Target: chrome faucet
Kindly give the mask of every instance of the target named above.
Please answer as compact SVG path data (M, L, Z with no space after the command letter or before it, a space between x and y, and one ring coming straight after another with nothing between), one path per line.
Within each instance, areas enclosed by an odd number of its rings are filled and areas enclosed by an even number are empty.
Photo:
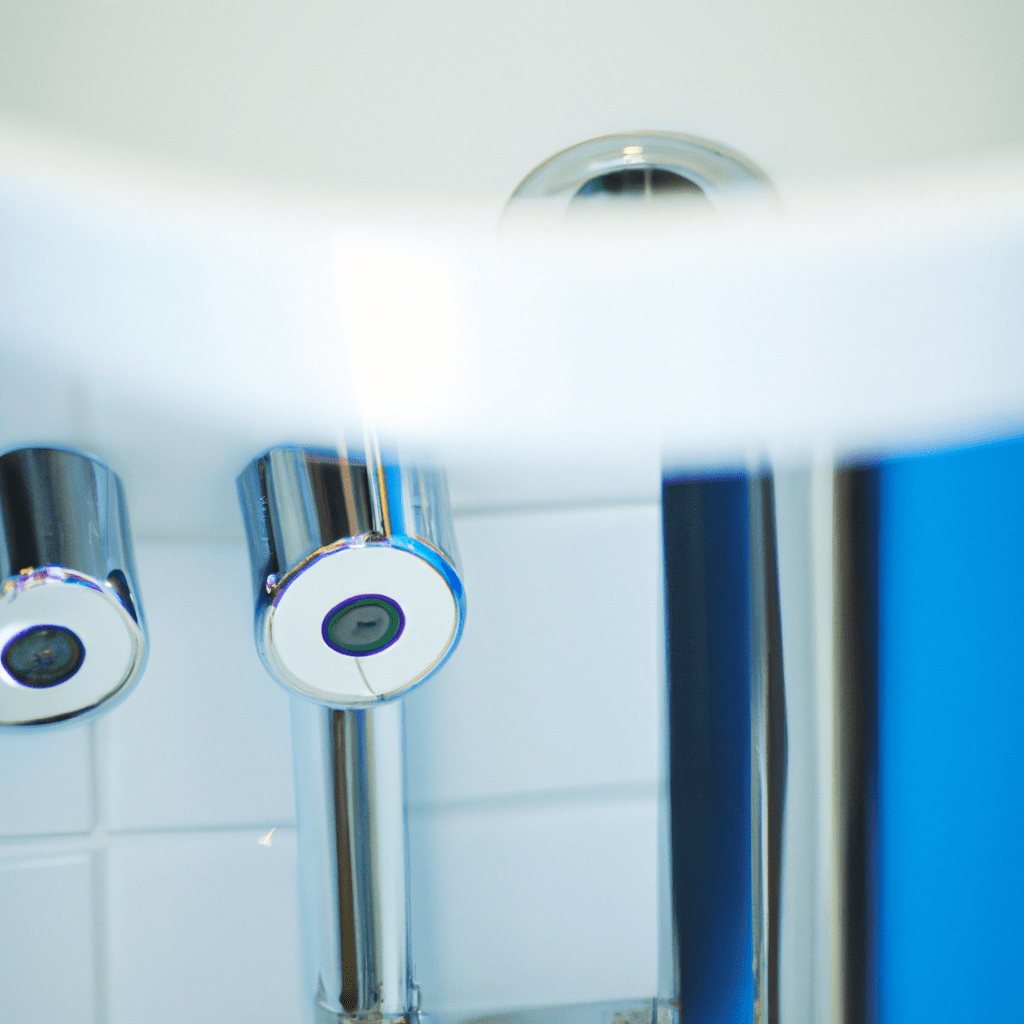
M33 727L89 719L112 707L126 697L141 675L147 656L147 637L136 580L132 543L123 488L117 475L96 458L64 448L25 448L0 455L0 726Z
M357 1020L412 1022L420 1013L411 960L402 695L437 670L457 645L466 613L444 473L385 458L372 438L364 455L295 447L275 448L253 461L239 477L238 488L248 535L255 595L257 648L268 670L291 694L291 719L298 841L299 891L307 1006L317 1024Z

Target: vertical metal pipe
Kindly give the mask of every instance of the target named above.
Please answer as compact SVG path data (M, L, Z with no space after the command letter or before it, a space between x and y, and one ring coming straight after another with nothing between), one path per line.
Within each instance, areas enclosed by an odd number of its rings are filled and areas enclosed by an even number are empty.
M787 706L783 672L775 520L774 492L770 475L760 475L750 479L751 695L751 823L752 919L754 992L753 1021L758 1024L781 1020L779 1011L783 833L787 779Z
M787 705L787 727L790 756L783 834L785 858L782 882L781 961L779 1020L833 1021L836 966L834 891L836 886L834 814L835 710L832 667L834 630L834 471L830 465L818 469L777 472L774 483L783 659Z
M742 494L740 477L667 481L663 492L667 598L672 868L670 901L674 912L673 971L662 967L662 977L678 977L675 1000L685 1021L746 1020L762 1024L869 1024L875 1019L874 968L877 638L877 532L876 469L828 466L750 478ZM751 798L745 808L735 799L735 774L745 774ZM746 928L741 928L734 894L746 893ZM746 878L733 853L738 846L750 851ZM739 735L749 737L749 761L735 752ZM737 698L741 690L749 697L744 709ZM746 844L735 838L745 828Z
M826 465L776 475L775 490L787 719L793 750L783 826L783 897L780 1020L866 1024L874 1020L875 803L877 754L877 469Z
M292 697L291 714L298 831L299 889L302 906L305 974L315 986L315 1024L332 1024L351 1019L407 1020L418 1002L410 967L402 705L398 702L365 711L338 711Z

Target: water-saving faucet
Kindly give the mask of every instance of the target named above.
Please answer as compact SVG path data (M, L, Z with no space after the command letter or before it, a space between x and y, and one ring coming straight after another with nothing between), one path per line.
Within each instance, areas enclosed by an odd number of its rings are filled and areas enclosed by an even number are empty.
M146 660L147 636L136 580L131 536L123 487L117 475L98 459L67 448L22 448L0 456L0 726L31 727L86 720L112 708L128 694L141 675Z
M420 1001L411 968L402 703L397 698L434 672L452 652L460 636L466 608L443 472L403 465L370 440L365 455L298 447L274 448L252 462L237 480L249 542L255 596L257 646L268 671L290 691L296 805L305 998L317 1024L356 1020L413 1021Z

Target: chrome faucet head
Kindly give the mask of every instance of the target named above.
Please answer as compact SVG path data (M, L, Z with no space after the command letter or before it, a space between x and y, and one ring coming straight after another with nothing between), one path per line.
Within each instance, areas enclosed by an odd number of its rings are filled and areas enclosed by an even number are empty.
M31 447L0 455L0 726L48 725L98 714L126 696L142 672L147 652L147 638L136 584L132 546L123 489L117 475L96 458L65 449Z
M325 706L341 709L367 708L399 696L432 674L449 656L459 639L465 610L464 592L456 564L446 489L441 473L386 463L371 453L368 459L342 457L333 450L281 446L255 459L239 477L238 486L249 539L256 606L256 637L259 653L271 675L287 688Z

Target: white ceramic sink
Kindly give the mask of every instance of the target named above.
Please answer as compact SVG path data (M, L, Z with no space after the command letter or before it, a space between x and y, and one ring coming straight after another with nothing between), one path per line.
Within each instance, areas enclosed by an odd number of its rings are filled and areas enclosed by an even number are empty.
M0 36L0 117L31 131L116 150L136 158L307 192L430 200L477 197L496 213L521 178L552 153L596 135L646 128L686 132L730 144L760 164L785 194L805 178L842 178L1019 142L1024 136L1024 86L1019 57L1024 39L1024 11L1015 3L912 0L896 8L879 0L821 5L809 0L707 4L646 1L627 3L523 0L499 5L450 0L424 6L406 0L381 8L334 0L250 4L231 0L164 5L116 0L78 4L41 0L7 7Z
M611 459L620 494L655 493L660 451L679 462L740 461L759 456L953 442L1017 430L1024 403L1019 282L1024 234L1024 78L1020 74L1024 13L1016 4L816 5L799 0L773 5L461 3L371 9L336 0L292 4L64 5L52 0L5 12L0 41L0 212L4 219L0 344L5 362L0 443L53 439L98 450L155 497L178 449L206 452L208 496L234 524L231 496L215 480L282 437L331 440L362 413L408 437L442 444L451 463L476 467L453 480L456 502L489 504L503 487L532 499L517 462L556 464L539 490L599 493ZM785 214L776 220L602 246L542 238L495 245L495 226L516 183L553 152L598 134L641 128L687 132L731 145L762 167L779 191ZM43 381L50 401L24 400Z

